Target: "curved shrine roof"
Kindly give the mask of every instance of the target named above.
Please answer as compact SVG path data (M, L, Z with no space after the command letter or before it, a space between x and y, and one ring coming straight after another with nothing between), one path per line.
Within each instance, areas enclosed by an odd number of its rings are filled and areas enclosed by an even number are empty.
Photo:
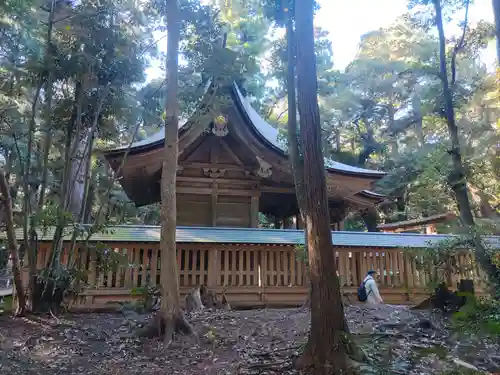
M263 140L285 156L286 154L284 146L279 139L279 131L261 117L251 105L249 100L242 95L241 91L237 85L233 82L233 92L240 107L257 133ZM327 170L331 172L337 172L358 175L363 175L374 178L381 178L386 174L385 172L357 167L335 161L325 157L325 165ZM130 146L130 151L133 154L144 149L156 148L158 146L163 145L164 137L164 129L161 130L142 140L135 142ZM128 146L122 146L107 150L106 149L105 154L115 154L123 152L129 148ZM187 121L179 125L179 130L182 131L187 123Z
M280 142L279 131L260 116L256 110L251 105L249 99L242 94L240 88L233 82L232 89L233 99L239 108L244 117L262 141L279 153L286 158L287 156L284 143ZM103 153L105 157L118 156L130 148L129 154L136 154L158 148L163 146L165 133L163 128L157 132L142 140L134 142L130 147L128 145L106 150ZM325 157L325 168L328 172L375 179L380 179L386 174L385 172L357 167L335 161ZM372 199L383 200L386 196L367 190L363 190L360 194ZM185 121L179 125L179 131L182 132L189 129L189 121Z
M239 102L243 108L246 115L261 137L280 151L285 155L286 155L285 149L279 140L279 131L274 127L263 119L251 105L248 98L244 97L236 84L233 84L233 88ZM376 178L381 178L386 174L385 172L361 168L338 162L328 158L325 158L325 166L328 171L333 172L340 172L352 174L365 175Z

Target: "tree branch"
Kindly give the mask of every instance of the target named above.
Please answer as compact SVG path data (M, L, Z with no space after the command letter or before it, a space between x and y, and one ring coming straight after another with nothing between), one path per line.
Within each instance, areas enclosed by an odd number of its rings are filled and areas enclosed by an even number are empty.
M279 114L276 120L277 121L286 113L288 112L288 108L287 108Z
M468 23L468 17L470 0L466 0L465 7L465 14L463 27L461 36L455 47L454 47L451 59L451 80L450 85L453 86L456 81L456 59L457 55L463 48L465 44L465 37L467 29Z

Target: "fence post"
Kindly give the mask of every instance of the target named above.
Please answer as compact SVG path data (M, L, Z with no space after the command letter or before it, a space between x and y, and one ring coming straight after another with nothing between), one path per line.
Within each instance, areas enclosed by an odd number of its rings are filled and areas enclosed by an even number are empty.
M214 288L220 285L220 255L218 249L214 248L210 248L208 252L208 288Z

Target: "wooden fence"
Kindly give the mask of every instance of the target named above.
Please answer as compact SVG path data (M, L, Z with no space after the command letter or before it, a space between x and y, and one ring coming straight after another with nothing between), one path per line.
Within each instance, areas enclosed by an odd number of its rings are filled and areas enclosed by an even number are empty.
M225 292L231 306L300 306L306 299L308 288L307 272L304 263L297 255L294 245L267 245L178 243L177 256L181 294L185 294L194 287L204 284L219 293ZM128 301L136 298L134 290L148 285L160 283L161 265L161 251L157 242L145 243L119 243L105 242L106 249L78 248L71 260L79 265L85 276L85 285L72 307L79 309L94 309L108 307L110 303ZM416 259L400 249L335 247L339 280L343 293L354 302L357 288L367 271L371 269L378 271L378 285L385 302L399 304L418 303L428 295L428 286L431 276L430 272L418 269ZM446 279L453 289L460 278L476 280L476 288L481 287L479 276L471 253L465 251L454 259L460 270L459 274L449 275ZM41 242L38 254L38 268L44 268L50 254L50 242ZM67 264L69 256L66 248L62 258L62 264ZM27 272L23 276L27 282Z

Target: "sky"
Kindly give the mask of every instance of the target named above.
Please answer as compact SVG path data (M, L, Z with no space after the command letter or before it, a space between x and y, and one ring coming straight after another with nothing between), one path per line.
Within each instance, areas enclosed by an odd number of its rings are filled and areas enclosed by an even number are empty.
M407 11L408 0L319 0L321 7L315 18L315 24L329 31L332 44L335 68L342 70L354 59L359 41L361 36L369 32L388 26ZM470 26L481 20L493 22L492 0L474 0L469 10ZM495 53L494 42L483 54L482 58L486 65L494 69ZM159 68L160 62L156 61L151 68L146 71L149 79L164 75ZM455 21L446 27L445 32L448 37L460 31ZM463 11L457 14L457 20L462 21ZM160 50L163 45L167 43L160 43Z
M321 7L315 19L316 24L329 31L333 49L335 67L342 70L355 57L359 40L363 34L389 25L407 11L408 0L319 0ZM475 0L469 11L469 19L472 26L482 19L493 23L492 0ZM456 32L456 28L454 24L446 30L450 35ZM456 16L463 20L463 11ZM495 47L491 46L492 54Z

